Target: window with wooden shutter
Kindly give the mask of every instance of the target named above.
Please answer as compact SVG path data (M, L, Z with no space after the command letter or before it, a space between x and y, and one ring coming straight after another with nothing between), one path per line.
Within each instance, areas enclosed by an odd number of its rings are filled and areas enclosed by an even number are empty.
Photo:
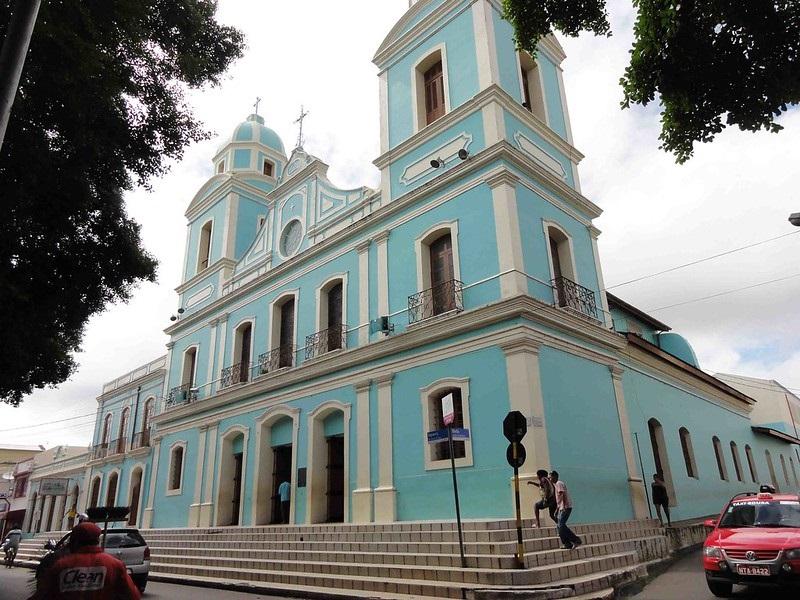
M440 60L424 72L424 84L426 124L430 124L445 114L444 79L442 62Z
M274 172L274 167L273 163L267 160L264 160L263 165L263 175L272 177Z

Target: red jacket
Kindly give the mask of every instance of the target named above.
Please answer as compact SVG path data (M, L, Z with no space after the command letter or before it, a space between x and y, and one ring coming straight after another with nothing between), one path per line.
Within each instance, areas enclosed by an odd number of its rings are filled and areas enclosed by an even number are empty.
M140 600L141 596L122 562L106 553L98 546L80 548L56 561L53 565L43 576L36 592L29 600Z

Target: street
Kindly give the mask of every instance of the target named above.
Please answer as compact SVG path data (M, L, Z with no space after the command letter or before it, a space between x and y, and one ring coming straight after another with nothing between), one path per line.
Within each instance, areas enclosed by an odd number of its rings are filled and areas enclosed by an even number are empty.
M149 582L146 590L142 597L149 600L268 600L276 597L259 594L252 594L189 586L184 586L154 582ZM0 572L0 600L22 600L29 597L32 592L31 576L33 572L25 568L15 568L11 570L3 568Z
M699 551L687 556L678 561L667 571L655 579L640 593L632 597L638 600L715 600L714 596L708 590L701 564L701 552ZM791 595L780 596L771 590L767 589L748 589L736 587L732 597L738 599L759 600L766 599L773 600L788 599ZM793 598L797 597L795 592Z

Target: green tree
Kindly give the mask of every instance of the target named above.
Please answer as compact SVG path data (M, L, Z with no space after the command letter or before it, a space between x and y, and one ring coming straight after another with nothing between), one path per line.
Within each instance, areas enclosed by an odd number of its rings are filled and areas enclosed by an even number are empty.
M34 389L64 382L76 367L72 354L79 349L85 324L111 302L128 300L137 281L155 281L156 261L142 248L139 225L125 213L123 193L166 172L169 161L179 159L188 143L209 137L184 101L186 89L218 84L220 76L244 50L241 32L215 22L216 2L209 0L47 0L42 5L0 156L0 333L3 358L0 362L0 400L15 405ZM0 0L0 38L4 38L14 2Z
M634 104L646 105L657 100L661 103L661 148L675 155L677 162L683 163L692 157L695 142L709 142L727 126L738 126L741 130L778 132L782 128L775 120L790 105L800 103L800 0L632 0L637 14L630 64L621 79L624 95L622 106L627 108ZM605 36L610 33L605 0L503 0L505 14L515 27L517 44L532 53L541 37L554 30L570 36L586 31Z

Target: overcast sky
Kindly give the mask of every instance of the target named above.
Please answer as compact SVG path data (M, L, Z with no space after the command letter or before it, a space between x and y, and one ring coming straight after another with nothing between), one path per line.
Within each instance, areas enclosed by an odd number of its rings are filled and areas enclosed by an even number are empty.
M141 285L130 304L111 307L89 323L76 375L57 389L37 391L18 409L0 405L0 443L88 445L101 385L165 353L163 330L178 304L174 288L179 284L186 222L183 214L193 195L212 173L210 160L221 139L251 112L256 95L261 97L260 113L291 149L298 133L293 123L302 103L311 114L306 121L306 149L329 163L332 182L343 187L378 186L379 176L371 161L379 154L378 84L372 56L387 32L407 9L408 0L368 0L285 2L254 0L220 0L219 20L245 31L248 48L219 87L190 94L198 116L217 137L190 147L168 175L154 183L152 192L138 190L127 196L128 211L142 225L144 244L160 261L157 284ZM786 129L778 135L725 131L715 142L698 148L694 159L682 167L658 148L659 107L621 111L619 79L626 65L632 35L633 11L629 0L609 0L614 36L610 39L583 36L577 40L560 38L568 56L563 66L576 147L587 156L580 166L583 194L606 211L595 223L602 231L600 250L607 286L745 245L799 230L787 222L788 213L800 211L800 194L797 190L800 138L800 111L794 110L780 120ZM797 310L800 276L780 282L652 313L690 339L704 369L777 379L800 390L800 317ZM610 290L645 311L800 273L800 234L699 265ZM77 416L61 424L40 425Z

